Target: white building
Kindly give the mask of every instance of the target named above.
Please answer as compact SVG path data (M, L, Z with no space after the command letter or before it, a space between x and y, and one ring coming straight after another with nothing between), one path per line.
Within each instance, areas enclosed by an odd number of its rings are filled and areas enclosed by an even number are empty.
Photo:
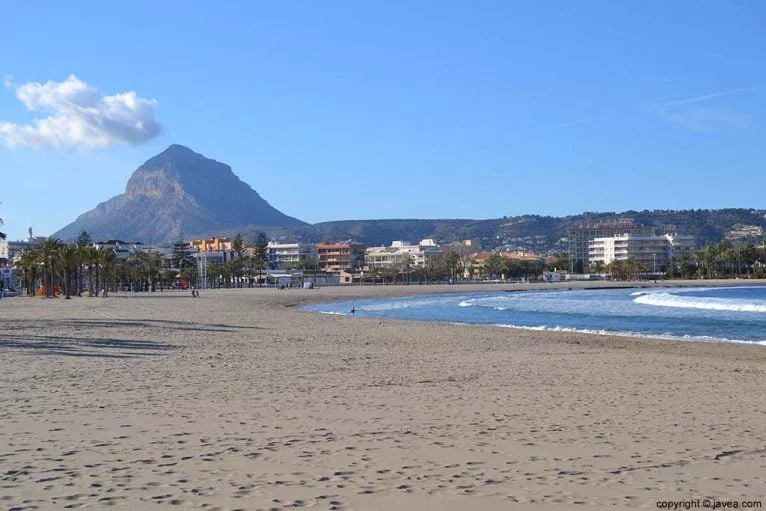
M284 270L290 265L294 265L300 262L302 258L311 257L315 257L317 253L316 246L312 244L292 243L283 243L269 242L267 246L270 268Z
M98 248L109 249L113 250L116 256L117 257L123 259L127 258L135 252L143 250L144 246L141 242L127 242L120 240L108 240L106 241L101 241L94 243L94 246Z
M692 236L667 235L661 236L629 233L610 237L601 237L588 241L588 259L589 263L600 262L607 265L615 261L623 261L630 260L643 263L653 272L658 272L666 270L672 257L692 253L694 246L694 241Z
M440 248L433 239L424 239L418 244L413 244L403 241L393 241L390 247L372 247L365 250L364 265L366 270L378 268L392 268L403 269L407 267L413 268L425 266L429 259L441 253Z
M664 236L668 239L670 246L670 257L680 258L686 256L693 257L696 246L695 244L694 237L690 235L667 234Z

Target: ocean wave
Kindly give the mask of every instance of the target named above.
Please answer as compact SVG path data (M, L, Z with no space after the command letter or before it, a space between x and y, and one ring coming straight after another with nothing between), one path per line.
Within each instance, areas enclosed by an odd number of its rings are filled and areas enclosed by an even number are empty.
M695 297L683 296L667 292L641 294L632 301L639 304L661 307L688 308L692 309L722 311L737 312L747 312L766 313L766 303L760 300L755 302L743 299L729 298Z
M456 297L452 296L445 297L441 296L421 299L416 299L408 298L400 300L385 301L378 303L356 305L357 311L378 312L407 309L428 307L438 305L454 305L455 300L463 300L465 296Z
M664 334L657 334L629 331L613 331L602 329L592 329L552 326L531 326L511 324L497 324L493 326L523 330L536 331L567 332L624 337L633 337L672 340L676 341L679 340L703 342L728 343L736 343L766 346L766 341L752 341L710 336L700 336Z

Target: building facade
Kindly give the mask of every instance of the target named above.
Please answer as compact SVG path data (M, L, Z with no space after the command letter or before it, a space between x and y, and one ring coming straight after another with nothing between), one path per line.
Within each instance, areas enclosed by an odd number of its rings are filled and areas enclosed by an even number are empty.
M458 253L462 257L474 253L480 252L481 248L480 240L476 239L469 239L458 242L440 245L442 251L445 255L454 252Z
M694 257L694 253L696 246L694 237L690 235L667 234L664 236L668 239L670 246L670 257L673 258Z
M691 254L694 248L694 242L692 236L665 235L661 236L633 234L624 234L610 237L597 238L589 241L589 263L599 262L607 265L615 261L625 261L630 260L644 264L652 272L666 272L672 257L687 254Z
M620 222L622 223L600 224L584 227L574 228L570 228L568 232L568 241L570 264L569 270L574 272L576 268L583 272L590 262L590 242L598 238L612 238L616 236L629 235L649 236L654 235L654 227L636 226L631 222Z
M311 244L291 243L283 243L269 242L267 246L269 261L269 268L277 270L283 270L291 266L297 265L302 259L309 258L316 259L317 251L317 247Z
M395 268L400 269L420 267L426 266L429 260L441 253L440 247L431 239L424 239L418 244L413 244L403 241L393 241L390 247L373 247L365 249L364 262L364 269L369 270L380 268Z
M189 247L197 250L201 252L233 252L232 243L233 243L231 239L227 237L223 237L221 238L212 238L197 240L193 240L189 242Z
M361 267L364 260L364 253L365 249L364 245L358 244L351 242L342 242L340 243L319 243L315 244L317 253L316 256L319 269L327 271L350 271Z

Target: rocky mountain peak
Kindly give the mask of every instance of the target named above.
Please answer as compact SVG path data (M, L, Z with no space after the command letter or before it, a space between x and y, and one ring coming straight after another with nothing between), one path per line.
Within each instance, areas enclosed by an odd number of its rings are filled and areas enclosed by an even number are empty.
M101 204L55 234L65 239L74 238L83 227L96 237L147 239L167 241L182 231L189 233L203 233L249 225L278 226L303 225L301 221L286 215L272 207L254 190L235 175L230 166L208 158L182 145L173 144L164 151L148 160L134 171L127 184L125 193Z

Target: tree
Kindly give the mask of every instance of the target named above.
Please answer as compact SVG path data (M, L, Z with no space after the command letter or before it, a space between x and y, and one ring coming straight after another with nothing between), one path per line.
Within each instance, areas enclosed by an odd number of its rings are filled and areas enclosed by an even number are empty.
M162 287L161 279L162 261L161 255L156 252L152 251L145 253L146 259L146 273L150 283L150 288L151 292L155 292L157 282L160 282L161 289Z
M245 250L246 246L241 234L237 233L232 243L232 250L236 253L238 258L242 258L242 255Z
M73 276L76 276L77 269L80 265L80 254L77 245L71 245L67 244L61 246L59 252L58 256L63 273L65 292L65 299L70 299L72 292L72 284Z
M90 245L80 249L82 253L81 257L88 271L88 295L91 297L98 295L99 283L99 270L100 264L99 255L97 247Z
M5 240L7 236L6 233L2 232L0 232L0 240ZM4 225L4 222L2 218L0 218L0 225Z
M318 265L318 261L316 256L306 255L301 255L295 269L312 270L317 270L319 266Z
M401 270L404 274L404 279L407 284L409 284L410 278L410 274L412 270L413 260L410 254L405 254L403 258L401 266Z
M505 273L507 268L505 260L498 254L493 254L485 263L485 272L491 276L496 278L501 275Z
M237 283L238 287L242 287L242 285L245 263L241 260L246 249L246 245L241 235L238 232L232 243L232 251L236 253L237 260L232 261L232 269L234 274L237 278Z
M268 268L268 241L264 232L259 232L254 245L253 262L254 267L258 270L258 285L261 286L261 275L262 271Z
M55 277L57 274L59 255L63 242L57 238L48 238L41 247L41 257L43 265L43 278L45 283L46 297L55 297Z
M23 251L14 261L14 265L16 268L21 270L26 291L28 296L33 297L35 293L35 281L39 274L42 256L39 247L37 247Z
M445 258L445 264L446 268L449 273L451 279L455 280L460 272L462 265L461 258L459 253L455 251L451 251Z
M92 245L92 240L88 232L84 228L77 237L76 244L80 261L79 260L77 271L77 295L81 297L83 290L83 269L87 255L87 251L86 249Z
M104 284L104 292L103 296L104 298L108 297L109 286L111 282L114 265L116 258L116 253L112 249L103 247L98 250L100 263L102 267L103 280Z
M546 269L550 271L566 271L570 269L570 258L568 254L564 254L559 256L557 260L555 258L551 263L546 265Z
M172 245L171 262L171 266L177 270L180 275L184 278L190 279L193 269L196 265L195 261L188 243L184 238L183 233L181 233L176 241Z

